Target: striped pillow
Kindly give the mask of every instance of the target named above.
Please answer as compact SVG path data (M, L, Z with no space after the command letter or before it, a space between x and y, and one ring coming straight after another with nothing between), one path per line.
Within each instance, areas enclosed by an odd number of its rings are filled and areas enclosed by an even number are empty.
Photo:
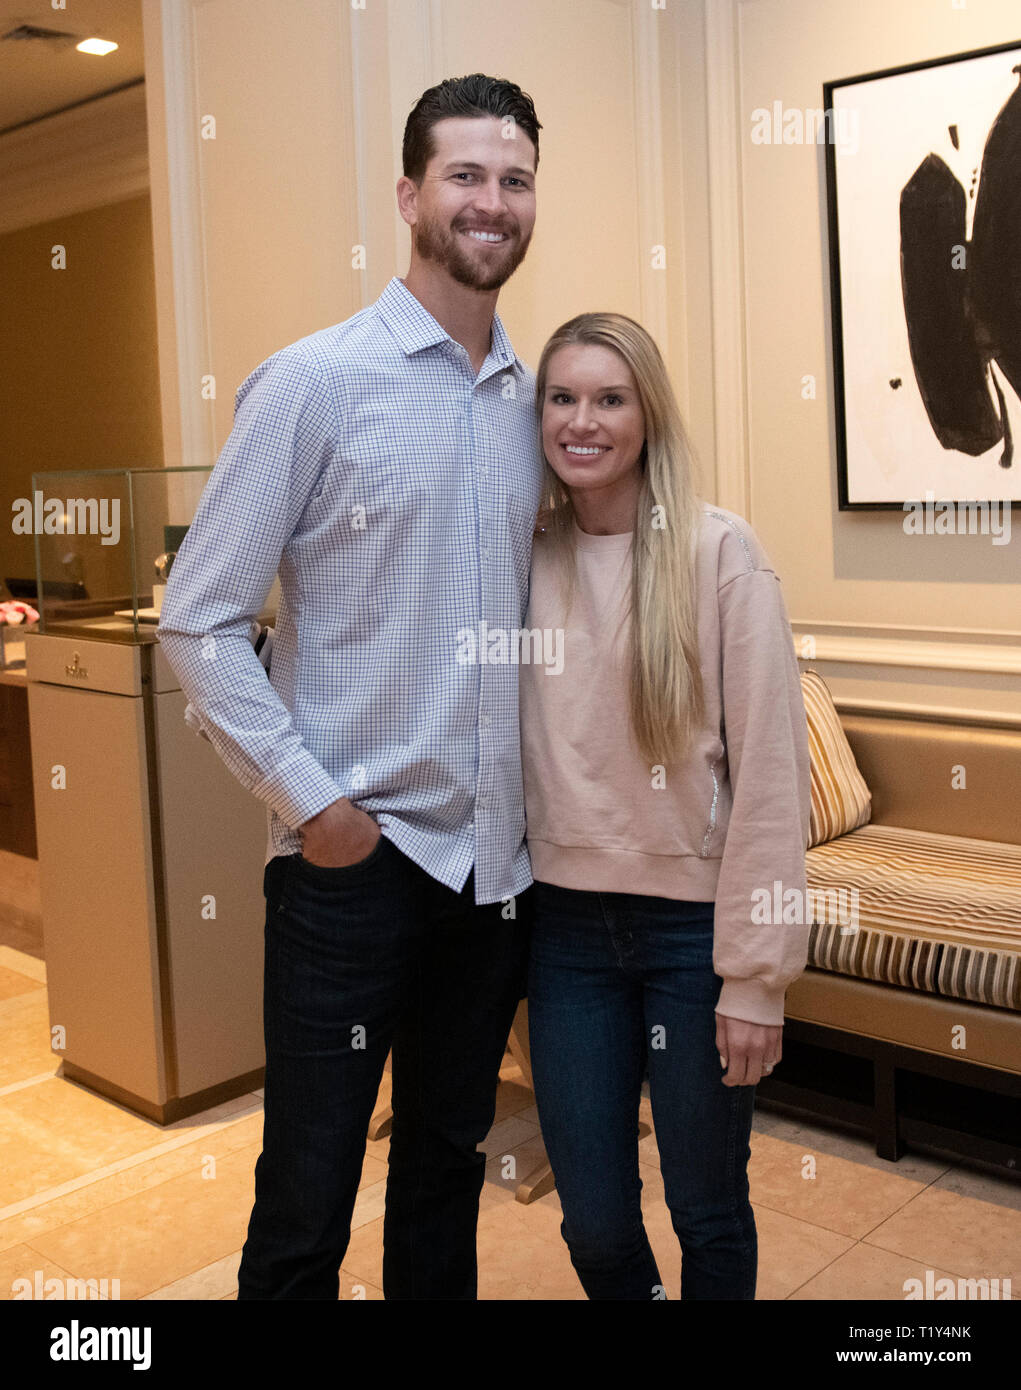
M811 768L811 802L810 847L832 840L869 822L871 815L871 793L859 770L828 688L820 675L815 670L801 673L801 682L807 720Z

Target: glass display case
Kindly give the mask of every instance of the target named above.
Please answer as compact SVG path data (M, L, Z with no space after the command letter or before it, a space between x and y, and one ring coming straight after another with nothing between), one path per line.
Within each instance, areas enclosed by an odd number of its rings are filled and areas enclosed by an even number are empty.
M51 471L32 475L33 524L39 633L134 644L155 642L162 597L169 571L212 469L208 465L152 469L132 468Z
M163 1125L260 1086L264 1061L261 1020L263 881L267 829L265 805L242 786L206 739L197 738L185 719L188 698L161 647L157 627L164 583L194 515L211 467L50 472L32 477L39 630L25 634L27 700L41 907L46 939L47 997L61 1075ZM215 931L196 904L215 904ZM58 786L54 767L67 774Z

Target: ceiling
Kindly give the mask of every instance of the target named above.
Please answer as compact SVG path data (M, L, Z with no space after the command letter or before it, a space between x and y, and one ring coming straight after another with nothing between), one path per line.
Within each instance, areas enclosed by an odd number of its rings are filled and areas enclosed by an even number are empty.
M144 60L141 0L68 0L66 9L56 9L46 0L0 0L0 133L74 105L144 77ZM21 24L75 35L73 41L60 42L40 39L5 40L1 37ZM115 41L120 48L104 57L79 53L73 44L88 36Z

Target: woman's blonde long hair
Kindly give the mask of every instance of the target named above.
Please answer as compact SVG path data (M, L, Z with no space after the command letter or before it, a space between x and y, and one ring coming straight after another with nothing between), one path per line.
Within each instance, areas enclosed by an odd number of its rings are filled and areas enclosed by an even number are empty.
M640 457L643 475L633 531L630 596L624 615L630 618L630 715L636 746L651 765L681 762L704 715L704 697L699 658L695 580L695 546L702 508L693 483L694 457L660 352L652 338L637 322L621 314L583 313L560 326L545 345L535 376L540 452L542 419L550 362L557 350L572 344L600 345L614 350L624 359L634 376L645 421L645 440ZM544 474L538 526L543 526L566 586L568 612L575 592L574 509L568 492L544 455Z

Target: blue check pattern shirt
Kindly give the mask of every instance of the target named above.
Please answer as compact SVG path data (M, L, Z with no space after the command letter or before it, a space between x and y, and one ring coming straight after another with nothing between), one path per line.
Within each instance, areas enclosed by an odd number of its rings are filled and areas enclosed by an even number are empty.
M518 666L514 659L481 660L494 629L511 634L522 627L528 603L528 573L542 471L534 403L535 375L517 358L499 316L494 316L490 352L477 376L467 355L396 276L372 306L280 350L258 366L237 390L233 429L217 461L171 571L157 630L162 646L217 753L241 783L269 806L267 858L301 851L297 827L343 795L375 818L392 842L438 881L460 892L474 865L476 903L507 899L532 883L525 833L518 716ZM250 642L250 625L263 608L277 572L281 588L269 679Z

